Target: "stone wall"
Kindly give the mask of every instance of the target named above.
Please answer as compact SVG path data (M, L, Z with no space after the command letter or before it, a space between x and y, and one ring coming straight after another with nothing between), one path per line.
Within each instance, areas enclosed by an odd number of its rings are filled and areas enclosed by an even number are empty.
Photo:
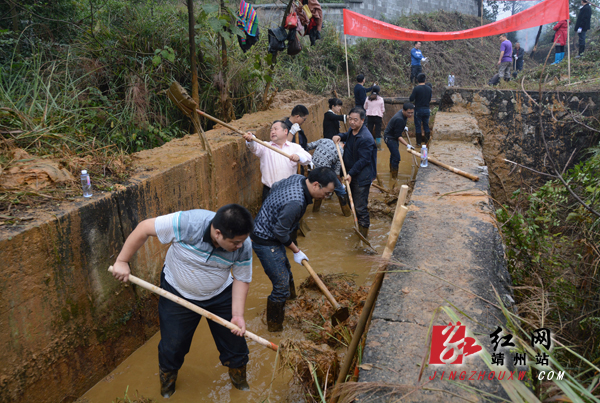
M2 228L0 238L0 402L66 402L73 401L107 374L158 330L157 297L142 289L116 281L107 271L119 252L126 238L141 220L170 212L198 208L217 208L233 201L254 209L258 206L261 194L259 160L249 153L241 136L218 127L206 133L213 149L214 163L218 167L215 180L211 183L208 157L196 134L172 141L162 147L137 153L135 157L135 171L124 190L112 192L96 191L91 199L78 201L37 215L27 226L14 230ZM157 285L167 248L152 237L131 262L133 274ZM257 137L267 141L270 123L289 114L293 104L277 109L245 116L231 125L247 130L255 130ZM322 116L328 109L326 100L314 97L304 103L311 112L303 127L310 141L322 137Z
M546 155L540 129L538 108L530 99L540 104L539 92L535 91L528 92L529 97L521 91L487 89L483 90L456 88L448 88L440 101L440 111L455 112L468 112L476 117L483 134L483 149L485 161L489 168L490 181L494 197L502 202L508 201L513 192L525 185L539 186L550 178L505 162L504 158L543 172L554 173ZM598 143L598 136L580 125L574 122L572 113L598 117L599 112L600 92L543 92L541 102L543 109L542 119L545 137L552 157L562 169L570 159L569 168L585 157L585 149Z

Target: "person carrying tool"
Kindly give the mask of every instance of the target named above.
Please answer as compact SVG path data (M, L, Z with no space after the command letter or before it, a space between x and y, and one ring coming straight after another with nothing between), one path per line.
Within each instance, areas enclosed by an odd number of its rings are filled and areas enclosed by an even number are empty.
M309 260L293 241L290 235L298 228L300 220L304 214L308 205L312 203L314 199L323 199L330 196L334 192L336 175L329 167L319 167L309 172L308 178L297 174L275 183L269 195L263 204L255 220L254 230L250 236L252 240L252 246L273 286L272 293L268 296L266 313L268 332L277 332L283 330L285 300L295 298L295 287L290 263L286 255L286 247L294 253L294 261L301 265L304 259Z
M417 77L422 71L422 67L421 62L425 62L427 59L425 56L424 58L420 49L421 47L421 41L415 41L414 46L411 50L411 69L410 82L417 82Z
M335 144L331 139L324 138L308 144L307 150L315 150L312 157L312 161L315 167L326 167L331 168L339 177L341 168L341 163L338 156ZM349 205L348 195L344 186L336 175L335 184L335 192L338 198L343 214L347 217L351 215L351 211ZM318 211L323 200L318 199L314 201L314 206L313 211Z
M234 331L212 321L207 322L220 355L222 365L229 367L229 375L234 386L241 390L250 390L246 378L246 368L249 352L244 336L246 328L244 317L245 303L252 276L252 251L249 236L253 229L253 220L249 211L238 204L229 204L214 212L199 209L173 213L142 221L127 238L113 268L113 277L127 283L130 273L129 262L133 256L145 243L150 236L157 237L162 244L171 244L167 252L160 281L161 288L238 326L242 330ZM164 297L160 297L158 305L161 339L158 347L159 371L162 397L169 398L175 391L175 385L178 373L190 348L194 333L201 319L200 315Z
M346 180L350 187L353 196L355 209L359 226L359 232L366 238L368 234L368 229L370 225L370 220L368 206L368 200L369 192L372 181L376 179L377 171L377 149L373 137L364 124L366 115L365 110L360 107L355 107L350 112L348 116L348 120L350 127L349 131L333 137L333 142L345 141L343 160L347 171Z
M247 146L253 154L260 158L261 180L263 184L262 201L264 202L268 195L273 184L278 181L289 177L297 172L297 164L308 165L312 160L312 156L299 145L294 143L290 142L288 138L289 134L287 126L283 121L276 121L271 125L270 136L270 145L280 148L283 151L290 155L290 160L280 154L269 149L253 141L254 135L248 131L243 137L246 141Z
M415 134L418 148L422 142L428 145L430 138L430 129L429 125L430 111L430 103L432 95L432 89L425 84L426 80L426 76L424 73L420 73L417 78L418 84L413 90L409 98L410 102L414 102L414 114ZM420 133L424 130L424 136Z
M384 132L384 141L390 151L390 170L392 179L397 179L399 163L401 159L399 151L399 141L406 146L409 146L402 137L403 132L408 130L406 126L407 121L413 116L415 107L412 103L403 103L403 109L396 113L389 122ZM419 143L416 147L420 147Z
M292 137L289 141L293 143L298 143L305 151L308 142L305 134L301 127L306 120L309 113L308 109L303 105L297 105L292 109L291 116L284 119L282 119L287 127L288 130ZM296 134L299 136L296 142Z

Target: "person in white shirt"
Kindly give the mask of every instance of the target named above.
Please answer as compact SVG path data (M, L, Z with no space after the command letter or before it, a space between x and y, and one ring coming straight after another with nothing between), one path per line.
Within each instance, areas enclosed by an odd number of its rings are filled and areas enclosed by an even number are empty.
M297 173L297 169L298 163L305 166L310 164L312 160L312 156L299 145L289 141L289 132L286 124L282 121L276 121L271 125L270 136L270 145L278 148L290 155L289 159L278 153L253 141L254 135L249 132L243 136L246 141L247 146L253 154L260 158L261 180L263 184L263 192L262 197L263 203L269 193L271 188L274 183L287 178Z
M171 244L166 255L160 283L161 288L238 326L240 330L231 330L213 321L208 322L222 365L229 367L229 375L234 386L241 390L249 390L246 378L246 367L249 351L243 335L246 329L244 314L246 299L252 277L252 248L249 236L255 226L249 210L237 204L230 204L220 208L216 213L199 209L173 213L142 221L127 238L113 268L113 277L127 283L130 273L129 262L133 256L145 243L150 236L157 237L162 244ZM158 305L161 338L158 348L159 375L162 396L168 399L174 392L178 372L191 345L194 333L201 319L200 315L164 297L160 297Z

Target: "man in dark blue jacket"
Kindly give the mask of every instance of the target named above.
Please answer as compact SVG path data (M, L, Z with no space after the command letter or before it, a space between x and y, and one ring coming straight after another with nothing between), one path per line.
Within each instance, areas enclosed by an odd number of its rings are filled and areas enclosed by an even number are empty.
M377 149L373 137L364 124L366 114L365 110L359 107L354 107L348 115L348 121L351 129L346 133L333 137L333 141L337 143L341 140L345 142L343 160L347 173L346 179L349 183L354 203L359 226L359 231L365 238L368 234L368 229L370 225L370 220L368 208L368 199L370 187L377 174Z
M578 33L579 39L579 54L575 57L577 58L581 57L585 50L586 32L590 29L591 15L592 9L591 11L590 3L586 0L581 0L582 7L579 11L574 29Z

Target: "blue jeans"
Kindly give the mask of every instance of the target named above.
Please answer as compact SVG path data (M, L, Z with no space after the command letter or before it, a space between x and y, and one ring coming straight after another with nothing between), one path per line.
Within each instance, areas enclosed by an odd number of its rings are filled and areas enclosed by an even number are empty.
M390 152L390 171L398 171L399 163L401 159L399 151L399 141L390 137L385 137L384 140Z
M346 191L345 187L342 184L340 180L336 176L334 184L335 184L335 188L334 191L338 197L343 196L345 196L347 192Z
M425 143L429 143L430 133L429 121L430 115L430 108L420 108L415 110L414 116L415 130L417 144ZM423 130L425 134L423 138L421 135L421 125L423 126Z
M193 336L202 316L164 297L160 297L158 306L161 337L158 348L159 354L159 366L162 370L167 372L179 370L184 362L184 357L189 351ZM245 338L234 335L229 329L208 319L209 327L218 350L220 354L219 359L223 365L232 368L238 368L247 364L249 352ZM161 288L228 321L232 319L232 284L218 295L206 301L199 301L186 299L165 280L164 271L161 276Z
M358 223L360 226L368 228L370 225L370 217L368 207L368 202L369 192L371 184L363 186L358 186L358 180L354 180L350 182L350 187L352 194L355 209Z
M578 33L579 39L579 54L581 55L585 50L586 31L581 31L583 32Z
M260 261L266 274L272 283L273 287L272 291L267 300L274 302L285 302L290 295L289 283L291 278L293 278L290 263L286 255L286 248L283 244L277 245L261 245L254 242L252 244L253 249Z

